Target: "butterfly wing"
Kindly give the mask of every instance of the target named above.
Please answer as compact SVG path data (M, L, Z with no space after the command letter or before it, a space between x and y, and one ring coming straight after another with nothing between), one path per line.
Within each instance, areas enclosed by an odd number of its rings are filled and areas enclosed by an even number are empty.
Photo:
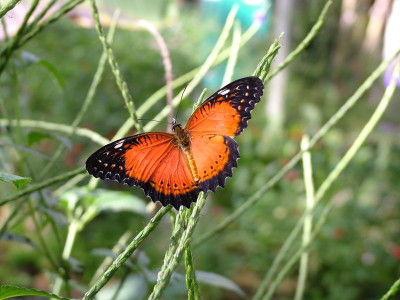
M195 111L187 122L186 128L190 133L211 134L216 134L233 137L239 135L243 129L247 127L247 123L251 116L251 111L260 100L263 93L263 82L257 77L252 76L243 78L235 81L222 88L211 96Z
M232 138L227 136L207 134L203 135L195 134L191 136L191 150L196 166L198 177L198 184L201 190L205 191L209 190L214 191L218 185L222 187L225 185L225 179L232 176L232 169L237 166L237 160L239 157L239 152L237 143Z
M199 179L198 184L202 190L215 190L217 186L224 186L226 178L232 176L232 168L237 166L237 160L239 156L238 144L231 138L240 134L243 129L247 127L247 123L251 116L251 111L260 100L263 92L263 82L257 77L247 77L235 81L222 88L207 99L193 114L190 118L185 128L189 132L191 143L191 150L196 166Z
M124 184L133 185L141 187L144 191L153 201L160 201L164 206L170 204L177 208L182 205L190 206L190 203L196 200L199 193L199 189L192 176L190 170L186 157L180 147L176 144L174 135L166 133L151 132L151 133L140 134L115 141L101 148L90 156L86 163L86 169L91 175L107 180L114 180Z

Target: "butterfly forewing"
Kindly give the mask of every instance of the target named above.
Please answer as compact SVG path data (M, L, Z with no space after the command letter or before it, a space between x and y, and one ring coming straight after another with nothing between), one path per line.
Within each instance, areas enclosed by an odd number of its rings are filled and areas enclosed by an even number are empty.
M243 129L247 127L247 123L251 116L251 112L260 100L263 93L263 82L257 77L245 77L229 84L222 88L211 96L195 111L187 122L186 129L191 132L217 134L233 137L240 134Z

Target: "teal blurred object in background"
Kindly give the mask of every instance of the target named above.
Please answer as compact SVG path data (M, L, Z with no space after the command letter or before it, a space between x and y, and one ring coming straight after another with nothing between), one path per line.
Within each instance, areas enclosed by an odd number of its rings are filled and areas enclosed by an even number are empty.
M230 11L234 5L239 5L239 10L236 19L239 23L243 32L249 28L254 22L259 22L262 24L254 39L260 41L266 41L271 24L272 10L272 0L202 0L201 3L202 12L204 17L208 22L211 17L216 24L218 29L216 29L209 33L208 38L205 42L204 51L202 55L206 56L215 43ZM225 64L223 64L213 69L204 80L207 87L212 88L216 88L220 87L225 69ZM239 71L235 73L240 74L240 63L237 67Z

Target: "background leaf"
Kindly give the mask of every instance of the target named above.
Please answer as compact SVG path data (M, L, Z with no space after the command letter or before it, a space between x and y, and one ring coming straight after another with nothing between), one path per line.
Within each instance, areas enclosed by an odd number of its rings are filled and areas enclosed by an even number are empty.
M0 172L0 181L6 182L9 183L13 183L17 189L19 189L23 188L31 182L31 178L27 177L23 177L16 175L8 173L2 172Z
M40 296L49 298L62 299L69 299L67 298L63 298L51 293L44 291L31 288L28 288L10 285L0 285L0 300L3 299L7 299L16 297L29 296Z

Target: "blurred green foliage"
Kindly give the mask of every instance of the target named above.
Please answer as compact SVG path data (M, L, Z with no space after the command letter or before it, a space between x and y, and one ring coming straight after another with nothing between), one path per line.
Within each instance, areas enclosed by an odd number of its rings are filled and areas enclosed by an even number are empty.
M311 249L309 271L305 299L377 299L399 275L400 245L400 186L400 146L398 142L398 102L394 102L383 121L327 196L335 198L336 206L323 230ZM315 132L338 108L380 60L380 56L364 53L359 48L360 40L351 41L345 53L337 53L339 7L336 3L323 30L297 61L291 65L287 93L287 122L280 136L263 137L264 129L267 123L264 115L265 101L258 106L248 130L239 139L241 154L239 165L224 190L208 196L208 207L203 211L197 233L207 232L265 183L264 179L275 174L286 161L297 152L302 134ZM53 25L18 51L0 80L1 117L43 120L70 124L81 107L102 50L95 29L82 28L65 19ZM218 237L193 249L195 269L220 274L234 281L249 295L253 294L284 240L304 210L304 188L301 165L298 165L256 205ZM0 166L2 170L13 170L21 176L33 177L48 160L59 142L66 143L67 150L46 178L83 164L86 158L97 146L81 138L60 136L53 133L35 134L38 130L1 128ZM144 216L127 211L102 211L81 230L71 255L79 267L72 269L72 283L86 286L104 257L95 253L94 249L110 249L127 229L137 233L147 220ZM139 31L132 32L118 29L112 46L137 106L164 84L164 71L159 53L150 34ZM174 75L178 76L201 64L208 52L202 49L202 42L213 27L212 21L204 19L195 6L180 11L178 19L161 29L171 51ZM349 146L379 100L383 87L379 84L360 104L311 151L316 187L321 183ZM9 240L0 242L0 282L51 289L50 281L42 277L49 265L34 246ZM94 100L81 126L90 128L108 137L112 136L128 115L108 66ZM149 258L145 268L154 273L161 264L170 234L170 225L166 217L140 250ZM168 20L168 6L161 2L113 1L112 6L120 6L128 14L158 22ZM305 0L308 5L299 5L293 17L293 44L302 39L318 16L321 6ZM268 44L266 40L253 42L240 53L236 78L253 71ZM24 213L8 231L36 240L31 222L24 207ZM297 270L293 270L281 285L276 299L291 299L296 286ZM205 299L233 299L238 296L229 291L199 284ZM102 183L104 189L125 191L147 202L140 190ZM143 271L133 256L133 267L127 269L129 276L138 276L143 280ZM55 253L62 251L55 236L48 235L49 248ZM40 201L48 201L53 209L63 213L50 194L45 191ZM151 119L166 103L162 99L144 118ZM185 98L180 117L189 115L192 102ZM185 290L178 283L177 292L170 292L170 300L178 295L183 299ZM67 225L60 220L58 225L62 242L66 234ZM16 190L1 183L1 198ZM0 214L2 221L11 209L2 206ZM120 269L115 278L121 278L125 271ZM160 122L159 129L163 131L167 124ZM194 100L200 90L189 97Z

